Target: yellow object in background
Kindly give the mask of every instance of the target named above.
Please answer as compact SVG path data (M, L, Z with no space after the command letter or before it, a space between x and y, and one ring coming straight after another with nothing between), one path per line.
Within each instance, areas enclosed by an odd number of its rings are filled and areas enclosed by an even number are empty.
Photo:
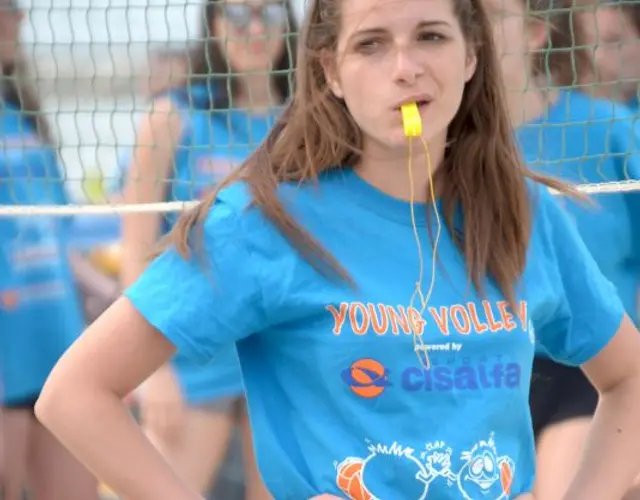
M82 182L82 187L83 193L87 199L88 202L94 204L103 204L107 202L104 178L100 169L96 167L85 173Z
M416 103L410 103L401 106L401 110L403 121L404 132L407 137L420 137L422 134L422 122L418 107Z
M119 273L122 260L122 246L117 243L94 248L88 252L88 256L89 262L106 275L113 277L117 277Z

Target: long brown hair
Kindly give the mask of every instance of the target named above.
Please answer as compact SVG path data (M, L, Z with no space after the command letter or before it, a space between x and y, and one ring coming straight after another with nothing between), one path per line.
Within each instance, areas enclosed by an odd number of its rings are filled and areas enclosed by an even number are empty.
M579 36L575 15L578 0L522 0L525 8L525 16L531 16L544 23L547 31L546 45L538 50L533 56L533 70L535 75L545 75L549 85L571 87L579 83L580 76L589 63L588 56L580 45Z
M240 90L238 79L234 77L234 71L222 50L220 40L212 30L219 12L218 5L225 0L207 0L204 4L201 19L199 42L190 49L185 56L186 74L180 79L171 82L165 90L193 85L206 85L214 90L207 103L195 103L202 107L206 107L210 109L225 109L229 107L232 100ZM287 101L291 96L294 65L296 60L297 46L297 24L290 0L281 0L284 4L287 14L287 19L283 52L273 65L273 83L281 102Z
M2 69L2 97L7 103L16 107L22 112L27 122L31 125L38 135L41 141L49 145L53 145L53 138L49 124L42 112L41 105L36 92L33 87L29 73L29 68L27 62L22 54L18 54L15 61L11 64L4 65Z
M504 101L490 23L480 0L451 0L468 44L477 53L477 70L466 86L460 108L448 129L449 145L438 171L438 188L443 205L447 229L465 257L469 278L479 292L483 292L483 279L490 277L509 300L514 301L514 286L524 270L531 229L530 198L526 184L527 177L563 192L572 191L559 181L540 176L526 169L517 150ZM339 0L314 0L301 34L294 95L284 114L264 143L197 208L183 215L170 234L170 240L186 258L190 253L190 236L193 228L203 222L219 190L238 180L246 181L252 194L254 207L260 210L315 268L327 276L348 279L348 273L285 210L276 193L278 183L288 181L315 181L320 173L329 169L358 164L362 149L362 134L343 103L328 91L320 56L327 53L335 56L340 26ZM463 232L454 231L454 218L459 209L463 217Z

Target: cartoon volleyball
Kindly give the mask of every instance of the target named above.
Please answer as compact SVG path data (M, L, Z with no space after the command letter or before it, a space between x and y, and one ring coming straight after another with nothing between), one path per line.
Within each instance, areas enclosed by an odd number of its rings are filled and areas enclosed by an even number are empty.
M352 500L373 500L372 496L367 490L362 481L362 472L364 464L364 460L352 457L343 461L337 468L337 483L340 489Z

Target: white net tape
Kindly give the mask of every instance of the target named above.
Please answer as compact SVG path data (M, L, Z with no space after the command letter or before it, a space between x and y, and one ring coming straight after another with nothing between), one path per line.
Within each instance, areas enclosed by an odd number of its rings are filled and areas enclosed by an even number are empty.
M69 205L46 205L14 206L0 205L0 217L28 215L66 216L83 215L107 215L139 213L165 213L180 212L197 206L200 201L193 201L189 202L172 202L129 204L111 204L89 205L85 204ZM575 186L580 191L589 195L632 192L636 191L640 192L640 181L633 181L628 181L593 184L584 184ZM557 195L557 191L551 190L552 193Z
M153 55L159 48L176 47L184 52L190 43L201 41L201 20L203 0L16 0L25 11L22 40L24 52L34 67L35 85L39 90L44 114L60 144L60 155L64 168L65 186L75 203L67 205L0 205L0 217L27 215L69 216L74 215L113 215L133 213L164 213L179 212L196 205L198 201L129 204L117 203L91 203L86 184L94 178L115 181L120 174L118 163L123 151L133 148L137 124L148 108L149 94L144 91L153 71ZM627 176L628 180L611 183L603 174L596 183L582 176L578 188L588 195L640 191L640 181ZM593 51L601 46L622 58L624 49L620 40L616 46L607 40L601 43L599 33ZM307 0L292 0L293 9L300 20ZM172 71L164 61L154 78L162 80L162 72ZM11 0L0 0L0 5L9 4ZM630 75L619 75L620 81Z

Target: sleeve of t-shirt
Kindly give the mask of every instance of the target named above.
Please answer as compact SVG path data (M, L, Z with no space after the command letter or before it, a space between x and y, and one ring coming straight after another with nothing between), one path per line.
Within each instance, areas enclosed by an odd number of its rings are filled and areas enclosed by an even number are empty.
M553 306L546 309L545 317L539 318L535 326L537 339L551 357L559 362L570 365L581 365L599 353L609 342L618 330L625 312L614 286L605 278L587 249L578 232L576 226L556 198L545 189L541 189L538 201L538 215L542 217L543 226L535 226L546 232L546 242L550 247L547 252L550 278L553 290L549 290L549 295L553 297Z
M640 190L635 190L624 194L627 201L627 206L629 210L629 216L631 224L631 229L630 227L632 241L631 246L631 261L633 269L640 269Z
M618 168L617 176L619 181L640 180L640 121L637 121L631 111L623 107L625 114L615 122L611 128L611 149L610 154L614 155ZM622 110L618 110L617 113L619 116Z
M200 236L196 227L192 234L192 250L190 258L184 258L172 246L153 261L137 281L124 294L144 318L174 344L178 350L198 361L207 362L214 356L219 348L246 337L265 327L265 320L262 287L241 223L240 215L228 204L218 201L213 206L204 224Z
M628 120L619 125L621 130L615 136L613 145L615 149L616 159L619 166L619 181L640 181L640 121L635 120L635 116L630 116ZM634 268L640 267L640 222L640 190L633 190L620 193L624 200L629 213L631 238L632 238L630 261Z

